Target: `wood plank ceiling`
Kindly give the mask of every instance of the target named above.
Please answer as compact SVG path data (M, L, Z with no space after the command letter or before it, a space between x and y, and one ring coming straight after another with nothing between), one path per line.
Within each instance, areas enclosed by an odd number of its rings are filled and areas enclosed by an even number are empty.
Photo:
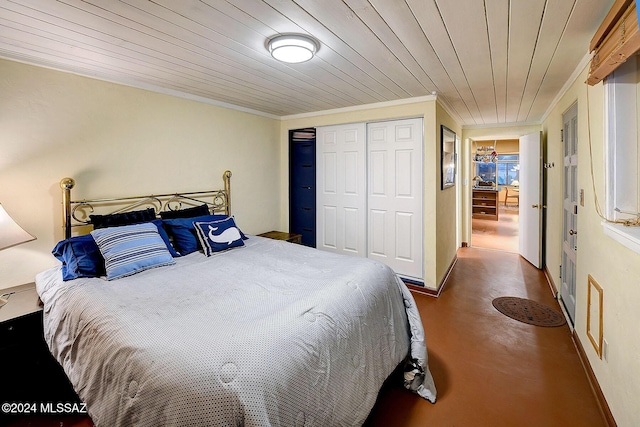
M484 125L539 122L558 93L587 54L589 41L614 0L178 0L0 0L0 57L48 67L115 82L220 103L225 103L276 117L436 94L460 125ZM316 57L306 63L287 65L276 62L264 47L268 37L289 32L310 34L322 44Z

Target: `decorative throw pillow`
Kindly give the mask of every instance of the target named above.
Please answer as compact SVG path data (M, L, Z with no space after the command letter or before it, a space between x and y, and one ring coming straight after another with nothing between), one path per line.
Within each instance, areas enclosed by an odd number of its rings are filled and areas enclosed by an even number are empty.
M235 223L234 218L230 217L223 220L217 221L195 222L194 225L200 242L206 256L211 256L213 253L230 249L236 247L244 245L242 235Z
M227 215L206 215L199 217L163 220L163 224L172 239L172 242L176 250L183 256L196 251L199 249L199 243L193 223L200 221L212 221L226 219Z
M204 205L184 209L163 211L159 213L160 217L163 219L192 218L206 215L211 215L207 204L202 204Z
M90 215L90 219L95 229L128 225L149 222L156 219L155 208L148 208L148 209L104 215Z
M146 270L151 268L174 264L173 258L169 252L165 243L160 236L156 225L149 223L139 224L93 230L91 234L95 240L105 260L105 265L107 280L113 280Z
M181 255L175 250L165 229L164 229L162 220L157 219L150 222L157 226L157 228L160 236L166 244L168 250L173 257L180 257Z
M91 235L84 235L69 238L58 243L52 251L53 255L62 262L62 275L64 281L71 280L82 277L99 277L105 274L105 261L95 241Z

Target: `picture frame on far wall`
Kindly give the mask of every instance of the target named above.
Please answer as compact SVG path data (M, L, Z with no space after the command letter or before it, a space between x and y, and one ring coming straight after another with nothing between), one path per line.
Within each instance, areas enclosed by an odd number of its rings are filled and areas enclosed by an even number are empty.
M452 187L455 185L456 165L456 134L450 129L443 125L441 125L441 191Z

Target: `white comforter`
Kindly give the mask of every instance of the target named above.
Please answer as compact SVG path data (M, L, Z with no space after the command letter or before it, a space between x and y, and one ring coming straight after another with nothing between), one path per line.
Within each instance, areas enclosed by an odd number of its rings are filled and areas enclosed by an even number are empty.
M421 321L411 294L390 268L371 260L337 255L280 241L251 237L244 246L207 258L199 252L177 259L176 265L154 269L111 282L99 278L62 281L58 266L37 275L37 290L44 304L45 337L53 354L61 364L97 426L160 426L164 425L251 426L353 426L362 424L373 406L382 383L408 354L425 367L425 377L417 392L433 402L436 392L426 362L426 350Z

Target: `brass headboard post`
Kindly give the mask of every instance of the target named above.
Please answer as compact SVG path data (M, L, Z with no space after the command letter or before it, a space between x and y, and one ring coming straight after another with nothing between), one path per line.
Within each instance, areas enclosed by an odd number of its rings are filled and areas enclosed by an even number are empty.
M231 186L230 179L232 175L231 171L230 170L226 170L223 175L224 187L227 199L226 202L225 212L227 216L231 216L231 206L230 202L231 198Z
M63 213L63 227L65 235L65 239L71 238L71 198L70 193L76 182L71 178L63 178L60 182L60 186L63 191L62 197Z

